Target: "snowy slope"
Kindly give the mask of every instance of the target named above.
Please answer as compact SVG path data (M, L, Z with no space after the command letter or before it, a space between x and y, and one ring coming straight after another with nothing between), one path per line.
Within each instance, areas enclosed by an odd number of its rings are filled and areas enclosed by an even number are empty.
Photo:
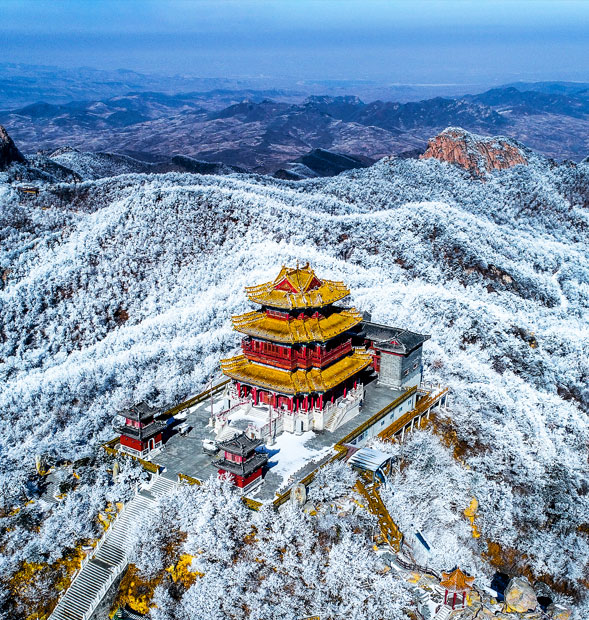
M528 555L534 574L566 579L563 589L578 597L589 546L579 527L589 521L587 447L589 258L587 254L589 164L556 167L538 156L530 164L491 174L486 181L474 180L463 170L435 160L384 160L366 170L352 171L335 178L292 183L255 176L207 177L186 174L128 175L70 185L49 186L40 194L45 211L30 203L20 205L12 188L1 185L3 288L0 295L3 323L0 350L3 482L12 486L29 475L34 453L69 459L92 453L97 442L112 437L111 419L119 408L144 398L156 405L167 405L197 391L239 339L231 331L229 315L248 309L242 286L273 278L282 264L309 260L320 276L347 281L356 308L371 311L374 320L432 334L425 351L427 378L451 386L455 439L469 446L460 454L467 467L454 474L451 453L434 435L424 435L419 453L434 455L422 466L434 485L444 471L457 476L461 491L440 510L431 510L448 529L431 524L431 531L447 537L443 568L451 568L461 556L479 576L489 575L489 567L477 559L487 539ZM463 498L478 495L482 538L477 542L464 536ZM407 504L419 507L423 492L410 472L397 480ZM471 548L452 557L452 536ZM437 453L445 464L436 470Z

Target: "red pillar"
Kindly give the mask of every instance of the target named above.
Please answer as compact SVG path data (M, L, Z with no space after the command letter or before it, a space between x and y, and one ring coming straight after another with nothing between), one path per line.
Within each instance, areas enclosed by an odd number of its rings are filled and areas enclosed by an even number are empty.
M308 411L309 407L308 400L308 395L305 395L304 399L303 400L303 409L306 411Z
M320 394L318 398L318 400L317 405L320 410L323 408L323 394Z
M347 387L348 386L344 385L344 388L343 395L345 399L347 392Z
M252 396L254 405L257 405L258 403L258 399L257 388L253 387L252 388Z

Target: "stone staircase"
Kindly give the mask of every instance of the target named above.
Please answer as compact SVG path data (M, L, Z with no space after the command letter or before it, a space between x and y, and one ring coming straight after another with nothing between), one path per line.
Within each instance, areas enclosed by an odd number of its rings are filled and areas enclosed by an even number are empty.
M89 620L94 612L113 583L125 569L128 563L127 555L133 544L132 533L134 525L152 511L161 497L173 491L178 486L175 480L159 475L152 478L149 487L139 490L133 499L125 505L97 545L92 556L85 559L80 570L50 616L48 620Z
M363 386L361 385L355 390L351 390L347 398L340 398L335 404L331 405L332 411L330 412L330 416L324 427L327 430L331 432L335 431L342 423L347 422L351 410L359 403L361 394L363 394Z
M397 554L400 550L403 542L403 536L397 526L392 519L381 498L377 488L375 485L366 484L359 478L356 483L355 487L367 503L367 507L370 512L377 517L382 536L384 540Z
M324 425L324 429L330 432L334 431L338 425L339 421L341 418L341 414L342 410L334 406L330 412L330 416L328 420Z
M60 502L56 497L59 491L59 484L54 472L48 474L46 478L47 484L45 491L41 497L41 499L51 504L56 504Z
M452 609L450 606L443 604L434 616L432 620L447 620L451 613L452 613Z

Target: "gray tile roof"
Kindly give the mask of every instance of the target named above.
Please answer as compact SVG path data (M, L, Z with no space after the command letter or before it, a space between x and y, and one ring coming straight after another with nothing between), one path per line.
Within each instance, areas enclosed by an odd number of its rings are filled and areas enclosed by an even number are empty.
M245 477L249 475L259 468L265 465L268 461L269 457L267 454L259 453L255 453L252 457L242 463L238 463L224 459L219 460L215 464L218 468L240 476Z
M139 421L143 421L158 414L159 410L155 408L151 407L146 403L142 401L125 410L119 412L119 415L127 418Z
M217 443L217 446L221 449L231 453L245 457L254 451L257 447L263 443L260 439L251 439L242 433L228 440Z
M392 455L384 453L380 451L368 448L362 448L349 457L348 464L363 470L375 472L380 467L393 457Z
M387 351L397 352L406 355L422 345L431 336L416 333L409 330L373 323L369 321L363 321L362 326L367 339L373 342L377 348Z

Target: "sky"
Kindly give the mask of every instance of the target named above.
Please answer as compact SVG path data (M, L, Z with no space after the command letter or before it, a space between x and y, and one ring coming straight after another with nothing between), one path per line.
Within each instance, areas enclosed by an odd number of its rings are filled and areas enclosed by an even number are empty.
M589 0L501 0L360 0L0 0L0 58L5 62L105 69L131 69L142 72L205 77L271 77L304 80L364 80L388 83L434 83L505 82L519 80L570 80L589 81Z

